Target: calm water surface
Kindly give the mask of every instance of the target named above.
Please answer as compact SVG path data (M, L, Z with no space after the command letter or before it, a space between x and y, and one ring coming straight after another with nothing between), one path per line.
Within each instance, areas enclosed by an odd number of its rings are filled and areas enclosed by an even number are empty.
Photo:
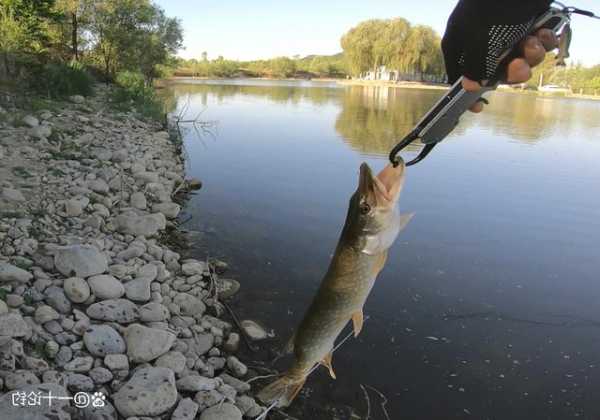
M400 209L417 213L391 250L388 260L364 309L369 318L359 339L348 341L332 358L339 379L332 381L324 368L314 373L290 414L301 419L366 417L367 405L360 385L374 387L386 396L390 419L600 419L600 103L495 93L485 114L466 117L459 128L422 163L409 169ZM268 367L274 351L285 343L300 320L327 267L345 217L348 199L356 187L359 163L366 161L377 171L386 164L386 154L442 93L438 91L353 87L340 88L332 84L247 81L225 82L178 83L168 90L180 108L189 101L188 117L204 109L203 119L219 121L215 138L189 131L186 136L190 175L201 178L205 187L189 202L186 212L194 218L185 226L202 233L194 254L224 257L232 267L231 275L243 284L235 306L241 317L257 320L276 332L276 338L262 345L261 357L248 354L247 360L262 357ZM380 396L369 388L372 419L384 419ZM282 358L273 366L283 369L290 361Z

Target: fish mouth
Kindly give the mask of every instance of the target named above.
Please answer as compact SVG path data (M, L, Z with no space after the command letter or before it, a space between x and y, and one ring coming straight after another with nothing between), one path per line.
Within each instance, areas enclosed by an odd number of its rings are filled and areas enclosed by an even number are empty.
M358 191L361 196L365 197L372 204L379 206L388 206L395 203L398 199L403 186L404 181L405 165L401 158L399 163L395 168L392 164L388 164L377 176L374 176L372 171L367 163L362 163L360 167L359 184Z

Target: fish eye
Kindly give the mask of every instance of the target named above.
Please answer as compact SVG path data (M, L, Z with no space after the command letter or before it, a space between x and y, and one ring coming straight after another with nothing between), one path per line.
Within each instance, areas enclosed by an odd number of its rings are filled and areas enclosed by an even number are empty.
M364 202L360 204L360 208L359 209L361 214L364 215L368 214L371 210L371 206L367 203L364 203Z

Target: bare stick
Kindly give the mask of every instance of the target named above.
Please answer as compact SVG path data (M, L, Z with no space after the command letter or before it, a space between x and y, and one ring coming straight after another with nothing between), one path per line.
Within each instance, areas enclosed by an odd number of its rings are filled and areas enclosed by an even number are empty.
M361 383L360 386L364 394L367 406L367 411L365 420L369 420L370 418L371 408L370 399L368 393L365 388Z
M281 374L268 374L270 375L266 375L258 376L254 377L246 381L245 380L246 384L250 384L252 382L256 380L262 379L266 379L268 378L281 376Z
M378 394L382 399L381 408L385 416L386 420L390 420L390 418L386 408L386 403L387 405L388 400L385 396L385 395L375 388L369 385L364 385L368 388L372 390Z

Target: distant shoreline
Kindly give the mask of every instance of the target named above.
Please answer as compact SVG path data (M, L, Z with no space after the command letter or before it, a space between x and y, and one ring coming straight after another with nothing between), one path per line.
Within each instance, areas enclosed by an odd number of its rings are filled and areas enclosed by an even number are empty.
M240 80L290 81L327 82L334 82L341 86L383 87L389 88L406 89L441 90L449 90L449 85L439 83L421 82L406 81L394 82L378 80L363 80L351 79L329 78L314 78L310 79L304 78L278 78L256 77L244 77L226 78L204 77L175 76L158 80L155 87L160 88L172 82L178 82L188 80L221 80L225 81ZM600 96L576 94L552 94L531 90L523 90L501 86L497 92L517 94L524 94L550 98L559 98L578 99L600 101Z

